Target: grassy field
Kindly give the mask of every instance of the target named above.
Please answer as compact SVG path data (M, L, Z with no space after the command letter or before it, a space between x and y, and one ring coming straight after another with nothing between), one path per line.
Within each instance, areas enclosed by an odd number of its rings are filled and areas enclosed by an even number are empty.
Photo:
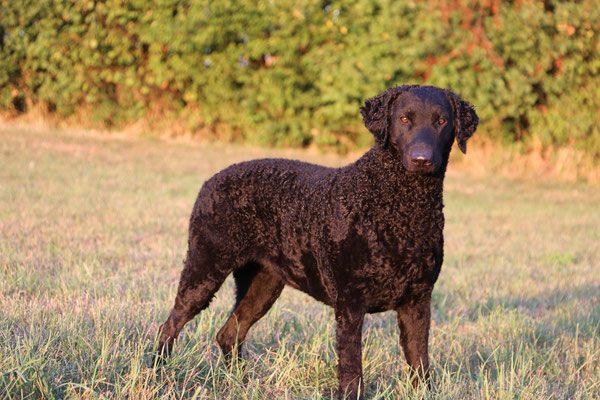
M348 160L302 152L250 149L231 146L168 142L65 132L35 131L0 127L0 398L82 398L327 399L337 383L333 311L297 291L287 289L269 313L249 332L245 361L229 367L221 357L213 338L233 305L233 284L228 280L209 308L187 326L166 366L154 369L149 359L156 332L171 307L185 250L188 216L201 183L219 169L235 161L265 156L287 156L335 165ZM600 399L600 188L581 184L561 184L539 181L512 181L491 176L474 177L451 166L446 183L446 260L434 293L432 334L430 346L434 376L433 389L426 393L413 392L407 380L407 367L399 351L395 316L392 312L368 316L364 328L364 367L368 398L485 399Z

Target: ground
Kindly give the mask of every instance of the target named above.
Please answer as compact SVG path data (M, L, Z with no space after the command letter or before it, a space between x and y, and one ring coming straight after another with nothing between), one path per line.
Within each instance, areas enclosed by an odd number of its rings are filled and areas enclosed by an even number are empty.
M303 294L287 288L272 310L249 332L245 362L228 367L219 354L214 338L233 304L233 284L228 280L208 309L186 327L172 357L163 368L152 367L150 354L159 323L164 320L172 304L186 246L188 217L200 184L220 168L239 160L268 156L301 158L338 166L348 159L290 150L282 151L70 132L2 127L0 131L0 392L4 398L68 398L326 399L337 384L332 311ZM433 296L433 324L430 347L434 381L425 399L592 399L600 396L600 187L538 180L509 180L488 175L476 176L451 164L446 184L446 254L444 266ZM407 367L399 351L395 314L386 313L367 316L364 329L364 368L368 399L419 398L407 379Z

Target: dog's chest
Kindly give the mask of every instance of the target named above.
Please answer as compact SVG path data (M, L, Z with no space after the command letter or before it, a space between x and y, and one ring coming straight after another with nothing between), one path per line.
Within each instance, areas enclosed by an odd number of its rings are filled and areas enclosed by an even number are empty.
M443 259L443 214L437 213L426 220L420 220L418 224L410 224L405 219L405 225L397 224L360 224L361 228L351 229L348 236L333 251L332 264L336 272L336 279L340 294L359 299L368 309L383 310L393 309L410 293L423 286L433 286L438 277Z

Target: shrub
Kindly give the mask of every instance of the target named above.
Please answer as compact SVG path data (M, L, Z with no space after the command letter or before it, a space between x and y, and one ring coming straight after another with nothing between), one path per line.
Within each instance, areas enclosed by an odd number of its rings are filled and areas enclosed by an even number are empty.
M30 105L43 104L49 111L65 117L86 109L101 124L117 126L154 115L166 119L184 119L192 131L206 126L229 132L227 136L262 144L299 146L314 143L341 147L362 146L370 139L360 123L357 108L362 101L389 86L407 83L425 83L452 88L477 105L482 121L482 132L495 140L527 143L534 138L545 145L577 144L596 156L600 156L598 117L600 107L598 41L600 10L592 1L517 1L404 1L378 0L328 1L172 0L85 0L74 2L63 0L0 0L3 11L0 15L0 108L23 113Z

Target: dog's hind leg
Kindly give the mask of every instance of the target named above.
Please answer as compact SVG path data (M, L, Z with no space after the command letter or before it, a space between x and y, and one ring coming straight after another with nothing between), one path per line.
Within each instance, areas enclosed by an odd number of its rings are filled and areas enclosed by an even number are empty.
M192 319L201 311L207 308L214 295L220 287L232 269L230 260L224 260L218 257L215 250L195 237L190 243L187 256L180 280L174 306L167 320L160 328L158 356L168 356L172 349L173 343L186 323Z
M255 263L250 263L234 272L234 276L237 289L237 295L236 304L232 313L217 335L217 340L224 354L228 357L232 354L237 341L237 357L241 352L241 345L245 339L248 332L252 325L265 315L280 295L284 287L282 280L262 266Z

